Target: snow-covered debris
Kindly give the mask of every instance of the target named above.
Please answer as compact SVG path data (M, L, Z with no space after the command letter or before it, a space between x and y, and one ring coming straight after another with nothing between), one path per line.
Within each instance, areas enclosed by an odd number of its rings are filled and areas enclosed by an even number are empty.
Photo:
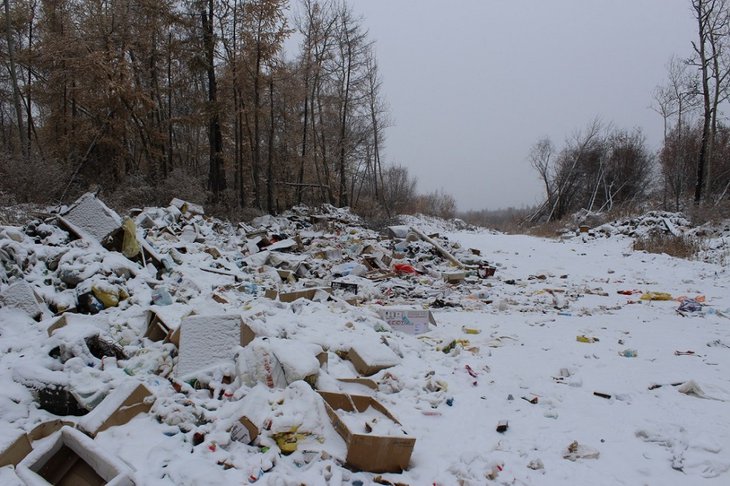
M0 307L0 414L11 431L27 431L53 420L76 423L90 434L111 410L138 410L118 402L127 391L144 385L148 410L95 434L94 443L137 468L137 484L267 484L374 483L379 465L347 459L354 443L341 433L318 391L340 393L343 405L332 408L339 421L349 420L369 458L398 456L390 446L399 440L410 451L383 480L408 484L483 484L490 481L520 484L646 482L672 484L680 473L683 480L725 485L729 469L730 428L724 426L730 361L726 320L730 313L726 266L721 265L723 225L694 227L669 212L651 214L557 241L502 234L432 218L408 217L389 223L405 227L399 234L370 230L345 208L299 206L281 214L232 225L183 204L132 212L141 253L127 258L118 242L103 247L90 237L74 238L49 215L20 227L0 227L0 292L16 282L26 282L43 300L44 319L39 323L18 309ZM705 237L713 253L709 264L631 250L631 239L650 231ZM376 402L402 422L375 417L380 409L358 404L357 394ZM245 417L258 432L239 442L235 427ZM424 324L416 335L397 330L400 324ZM382 309L408 310L412 314L382 315ZM510 427L499 433L494 425L504 420ZM210 323L210 316L227 316L224 323Z
M0 293L0 307L14 308L26 313L32 318L37 320L42 316L43 312L41 305L41 301L31 285L26 282L20 281L6 287Z

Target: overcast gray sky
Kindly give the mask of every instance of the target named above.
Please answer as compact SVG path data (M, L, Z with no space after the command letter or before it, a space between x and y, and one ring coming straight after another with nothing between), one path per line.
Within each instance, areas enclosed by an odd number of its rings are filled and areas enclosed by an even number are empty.
M650 109L652 89L666 79L665 66L671 55L690 56L694 25L688 0L349 0L356 13L363 15L376 48L393 125L387 132L387 160L405 165L417 179L421 193L441 189L455 196L460 209L492 209L536 203L542 196L540 184L527 159L530 148L541 137L548 136L558 145L597 116L622 128L642 127L652 149L659 147L662 129L662 119Z

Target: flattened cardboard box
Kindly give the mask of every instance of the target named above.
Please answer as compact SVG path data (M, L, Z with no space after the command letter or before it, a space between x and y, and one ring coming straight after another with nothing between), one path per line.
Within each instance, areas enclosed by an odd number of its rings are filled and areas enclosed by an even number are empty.
M48 485L63 486L135 486L131 478L132 469L121 461L99 450L98 444L81 432L69 427L64 427L40 447L33 450L16 468L17 474L26 484L34 486Z
M366 434L357 434L352 432L341 419L335 411L339 409L349 412L355 411L363 412L370 406L400 425L399 421L383 406L372 397L328 392L319 392L325 402L325 408L333 426L345 441L347 445L347 452L346 463L354 469L376 473L392 472L398 473L408 468L412 452L415 445L416 439L405 434L401 436L381 436Z
M403 332L414 335L422 334L429 331L429 324L436 326L436 322L432 314L429 310L423 310L392 307L381 307L376 310L381 318L389 324L393 330Z

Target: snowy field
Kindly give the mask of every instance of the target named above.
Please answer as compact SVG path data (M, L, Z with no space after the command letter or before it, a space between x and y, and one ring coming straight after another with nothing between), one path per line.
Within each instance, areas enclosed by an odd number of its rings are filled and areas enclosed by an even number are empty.
M441 233L464 248L476 249L498 268L495 275L447 300L457 305L431 309L438 325L419 337L392 331L384 326L371 305L393 294L373 285L364 304L353 307L341 300L280 302L232 290L230 277L198 270L211 253L188 251L178 271L164 278L178 306L202 315L239 313L257 332L256 349L276 354L287 376L311 373L310 346L327 351L328 363L316 379L316 389L375 396L416 440L408 469L400 474L353 472L343 466L347 446L332 426L320 397L305 381L285 379L280 389L258 382L253 355L238 347L233 357L209 373L210 387L196 390L185 382L173 386L177 361L173 345L142 339L152 291L145 275L126 276L129 299L96 315L92 323L79 323L48 336L49 314L39 323L15 309L0 308L0 431L7 435L57 417L37 407L32 390L39 383L67 384L89 396L132 382L146 384L156 399L151 411L96 435L97 447L133 467L136 485L263 484L267 485L374 484L442 485L477 484L558 485L730 485L730 274L725 266L631 251L632 238L616 235L609 238L577 237L555 240L472 231ZM342 352L352 346L397 364L372 375L378 390L336 381L358 375ZM90 326L123 346L129 360L98 359L74 351L73 341L92 333ZM97 274L121 264L100 249L78 248L74 265L97 265ZM243 413L263 430L252 446L231 439L231 426ZM53 275L37 268L24 277L51 301ZM40 260L51 258L53 244L41 245L16 235L15 240ZM427 287L434 282L419 276L400 279L404 287ZM288 434L297 450L284 456L276 439ZM21 484L10 467L0 469L1 484ZM698 300L696 309L678 313L682 297ZM229 239L216 241L224 255L235 250ZM671 294L671 300L644 300L650 292ZM60 360L48 353L60 345L70 357ZM214 290L225 297L225 303L211 298ZM431 300L425 297L412 302L420 307ZM496 430L502 420L509 425L503 433ZM66 417L73 422L83 422L83 417ZM233 373L232 384L222 378ZM393 303L409 303L402 296ZM307 346L291 349L292 342ZM318 234L302 232L306 239Z

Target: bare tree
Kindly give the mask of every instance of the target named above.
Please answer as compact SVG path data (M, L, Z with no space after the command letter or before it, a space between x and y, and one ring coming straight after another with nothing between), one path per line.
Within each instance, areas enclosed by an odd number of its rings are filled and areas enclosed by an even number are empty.
M697 175L694 198L695 204L700 204L707 186L712 185L707 176L711 171L714 134L717 128L717 113L719 105L726 96L725 85L730 74L730 67L726 64L725 53L728 36L728 10L726 0L690 0L697 25L697 40L692 43L695 54L692 64L698 67L700 74L701 92L703 112L702 137L697 165Z

